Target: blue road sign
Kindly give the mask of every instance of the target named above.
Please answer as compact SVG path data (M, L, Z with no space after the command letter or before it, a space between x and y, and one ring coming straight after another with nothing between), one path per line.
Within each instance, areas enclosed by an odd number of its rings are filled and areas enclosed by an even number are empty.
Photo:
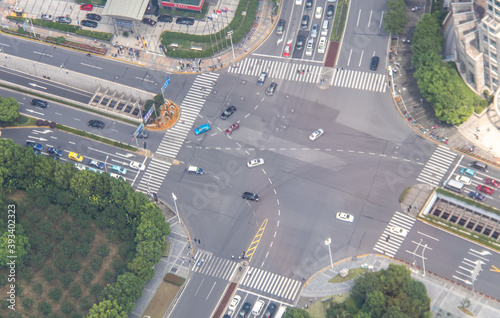
M162 85L162 90L166 90L166 89L170 83L170 77L168 77L165 82L163 86Z
M144 122L147 122L149 119L154 109L154 104L149 110L145 116L144 117Z

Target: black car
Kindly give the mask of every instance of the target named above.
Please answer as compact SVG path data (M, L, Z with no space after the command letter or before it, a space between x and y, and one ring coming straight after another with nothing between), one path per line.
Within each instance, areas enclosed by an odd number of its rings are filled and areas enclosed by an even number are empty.
M230 106L221 114L220 118L224 120L225 120L231 116L236 110L236 107L234 106Z
M105 124L101 121L97 120L91 120L88 122L88 126L100 129L104 128Z
M307 11L308 11L312 10L313 4L313 0L306 0L305 9Z
M238 316L240 318L247 318L249 313L251 309L251 304L248 302L246 302L241 308L239 313Z
M157 22L149 18L143 18L142 21L142 23L147 24L153 26L155 26Z
M173 22L173 17L169 15L161 15L157 18L158 22L164 22L169 23Z
M277 88L277 83L273 82L272 82L266 91L266 95L268 96L272 96L275 92Z
M147 132L146 132L142 130L137 136L137 138L141 138L145 139L149 137L148 136Z
M308 15L304 15L302 18L301 23L301 28L304 29L308 29L309 23L310 18L309 17Z
M257 194L249 192L245 192L242 194L242 198L247 199L245 200L250 200L258 202L260 200L260 196Z
M96 28L98 25L98 23L94 21L88 20L82 20L80 23L81 26L91 27L92 28Z
M176 24L190 25L194 25L194 19L190 18L182 17L180 17L176 19Z
M276 310L276 304L272 303L270 303L267 308L262 318L269 318L273 317L274 313Z
M334 7L333 5L329 5L327 8L326 13L326 18L328 19L332 19L334 14Z
M302 50L304 48L305 42L305 37L301 35L299 35L298 37L297 35L297 40L295 45L295 49L298 50Z
M377 70L378 65L379 61L379 57L377 56L373 56L371 60L370 66L370 70Z
M95 21L99 21L101 20L101 16L97 14L93 13L89 13L87 14L86 15L86 19Z
M48 103L45 101L38 99L32 99L31 104L31 105L38 106L43 108L47 108L48 107Z
M278 35L282 35L284 31L285 27L285 21L284 19L280 19L278 22L276 30L276 34Z

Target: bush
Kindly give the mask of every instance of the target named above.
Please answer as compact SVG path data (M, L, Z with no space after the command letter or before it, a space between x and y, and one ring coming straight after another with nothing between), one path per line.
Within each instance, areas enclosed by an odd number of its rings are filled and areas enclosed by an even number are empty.
M121 34L125 37L128 37L129 35L130 34L126 31L125 31Z
M80 303L80 308L82 311L86 311L90 309L92 307L93 303L93 302L88 296L81 299L79 305Z
M22 298L22 300L21 301L23 306L26 310L30 311L33 306L34 302L35 301L31 298Z
M43 274L42 274L46 281L50 283L51 282L56 278L56 274L53 267L51 266L49 266L43 269Z
M53 129L56 127L56 122L50 122L49 127Z
M36 123L35 121L36 126L42 126L43 124L43 120L38 119L37 121L36 119Z
M77 258L72 258L69 262L69 267L70 271L77 272L81 269L82 266L80 260L76 259Z
M102 263L103 259L97 255L93 257L90 264L92 269L95 271L99 271L101 269L102 265Z
M74 278L73 278L72 274L68 273L65 273L61 275L59 279L64 288L66 289L70 286L73 281Z
M76 299L79 299L81 296L82 292L81 288L79 284L75 284L70 288L69 293L70 296Z
M55 289L51 289L48 294L49 298L55 301L55 302L59 302L62 296L62 289L60 288L53 288Z
M87 286L89 286L94 277L93 273L89 270L88 269L84 271L81 277L82 277L82 283Z
M174 284L181 287L185 280L185 278L178 276L172 273L169 273L164 277L164 281L167 282Z
M38 304L38 309L39 313L45 316L50 315L48 314L52 313L52 306L47 302L43 301Z
M69 301L64 301L61 306L61 312L67 315L74 311L74 304Z
M65 42L67 40L62 36L60 36L56 38L56 40L57 44L61 44Z

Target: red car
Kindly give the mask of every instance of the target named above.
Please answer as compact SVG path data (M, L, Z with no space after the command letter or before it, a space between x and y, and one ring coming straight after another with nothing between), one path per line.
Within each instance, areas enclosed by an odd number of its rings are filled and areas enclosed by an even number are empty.
M492 195L493 193L493 189L489 187L482 185L478 185L477 187L477 191L478 190L485 193Z
M500 181L490 178L485 178L484 180L485 184L487 184L495 186L496 188L500 187Z
M230 126L230 127L225 130L225 132L227 135L231 135L235 130L239 129L240 125L237 123L235 123Z
M291 44L286 44L283 52L283 57L289 57L290 55L291 48Z
M82 4L80 7L81 10L86 11L92 11L93 9L93 5L89 4Z

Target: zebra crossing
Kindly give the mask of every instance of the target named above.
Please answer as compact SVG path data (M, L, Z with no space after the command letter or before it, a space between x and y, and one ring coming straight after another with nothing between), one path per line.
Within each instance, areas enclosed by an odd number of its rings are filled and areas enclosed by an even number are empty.
M280 275L263 270L251 267L250 266L244 278L240 283L240 287L246 287L264 293L264 296L269 296L275 298L279 298L282 300L288 300L293 302L299 291L302 285L302 282Z
M394 257L405 238L405 236L398 235L391 232L390 229L393 225L401 228L409 232L413 225L416 219L412 217L402 213L396 212L389 222L383 233L375 245L374 250L381 253L391 257Z
M416 180L430 185L437 186L439 185L444 175L447 171L457 155L448 148L442 145L439 145L434 152L425 165L421 172Z
M332 81L331 80L332 86L352 88L355 89L380 92L385 92L387 88L386 78L386 74L379 74L372 72L365 72L350 70L346 70L337 68L333 70Z
M176 124L171 128L167 130L161 142L156 151L157 154L162 155L168 158L175 159L186 138L187 134L191 131L193 124L197 117L219 76L217 73L202 73L196 77L186 96L180 105L180 116ZM152 159L137 187L141 191L154 193L158 191L170 168L171 164L157 159Z
M193 272L195 272L219 278L226 280L230 280L240 264L232 260L222 258L215 256L211 253L203 251L198 251L192 260L194 260L191 267Z
M227 72L232 73L254 76L258 76L262 72L267 72L269 78L276 79L282 79L310 83L318 83L320 80L322 66L318 65L312 65L296 63L293 63L289 60L281 61L252 58L247 58L240 62L239 63L237 68L229 67ZM299 70L306 70L302 75L297 71Z

